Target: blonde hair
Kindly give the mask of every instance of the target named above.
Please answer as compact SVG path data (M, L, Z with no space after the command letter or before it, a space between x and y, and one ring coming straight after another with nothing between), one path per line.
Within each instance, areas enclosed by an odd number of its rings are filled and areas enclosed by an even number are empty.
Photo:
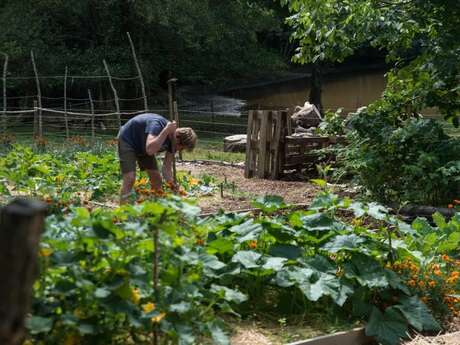
M197 136L193 129L188 127L182 127L177 129L177 135L178 143L183 146L187 151L191 151L195 148L197 141Z

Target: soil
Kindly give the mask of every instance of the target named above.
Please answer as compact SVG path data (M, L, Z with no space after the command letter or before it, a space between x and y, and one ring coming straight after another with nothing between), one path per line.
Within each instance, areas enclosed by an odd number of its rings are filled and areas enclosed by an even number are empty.
M223 193L223 198L219 190L213 192L212 195L199 197L198 204L201 208L203 213L209 213L216 212L220 210L231 211L250 209L252 200L259 196L272 195L278 195L283 197L286 203L294 204L303 203L309 204L320 188L307 181L275 181L256 178L246 179L244 176L244 169L238 166L210 164L200 164L193 162L183 162L177 165L178 171L183 171L191 173L194 176L199 178L205 175L213 176L217 185L226 181ZM231 186L233 183L235 187L234 191Z

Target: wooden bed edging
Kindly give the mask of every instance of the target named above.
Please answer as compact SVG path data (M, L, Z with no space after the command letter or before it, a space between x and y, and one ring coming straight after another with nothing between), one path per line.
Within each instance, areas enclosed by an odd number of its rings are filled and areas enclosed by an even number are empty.
M366 336L364 328L358 328L348 331L340 332L329 335L321 336L306 340L299 341L287 344L288 345L377 345L376 341L371 337Z

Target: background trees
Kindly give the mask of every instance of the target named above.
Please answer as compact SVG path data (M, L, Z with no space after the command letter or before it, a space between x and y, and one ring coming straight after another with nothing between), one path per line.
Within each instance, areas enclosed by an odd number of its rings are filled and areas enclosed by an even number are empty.
M183 80L209 82L252 75L261 70L271 70L285 66L280 51L284 42L270 38L283 36L281 10L279 4L264 0L244 0L226 1L202 0L85 0L74 2L59 0L41 0L32 2L24 0L8 0L0 4L0 51L10 55L10 72L16 75L31 74L30 49L35 50L41 74L61 74L68 65L72 74L104 74L102 59L106 59L116 75L135 75L126 32L130 31L139 54L148 85L160 85L159 76L170 71Z

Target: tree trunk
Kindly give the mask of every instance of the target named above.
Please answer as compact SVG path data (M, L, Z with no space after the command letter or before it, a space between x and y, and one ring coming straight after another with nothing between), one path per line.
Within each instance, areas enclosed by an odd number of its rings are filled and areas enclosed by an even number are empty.
M323 114L322 107L322 78L321 69L319 64L316 63L312 65L312 67L311 84L309 98L309 103L314 104L322 115Z
M29 310L32 293L32 288L37 272L37 257L39 240L43 229L46 206L40 202L21 199L17 199L0 210L0 338L0 345L21 345L25 336L25 317Z

